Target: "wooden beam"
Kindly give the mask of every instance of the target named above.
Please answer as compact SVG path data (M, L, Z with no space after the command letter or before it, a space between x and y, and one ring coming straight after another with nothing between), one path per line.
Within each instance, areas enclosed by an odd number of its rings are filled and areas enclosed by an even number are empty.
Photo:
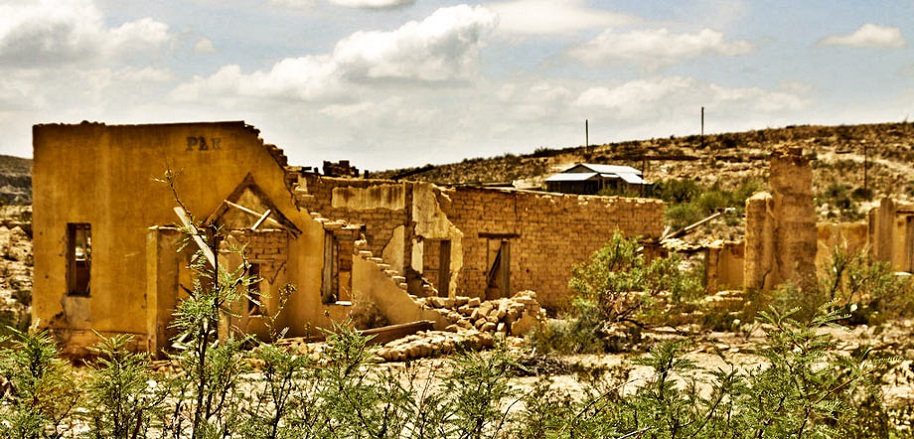
M255 223L250 229L254 231L268 218L272 211L268 208L267 210Z
M202 251L206 259L214 269L216 266L216 261L215 256L212 250L203 239L196 228L192 223L185 210L179 206L173 209L183 224L189 231L193 240Z
M233 202L224 199L224 203L229 206L240 210L246 213L259 218L264 214L262 214L253 210ZM268 218L266 219L282 227L284 227L282 223L272 218ZM270 212L270 210L267 211Z

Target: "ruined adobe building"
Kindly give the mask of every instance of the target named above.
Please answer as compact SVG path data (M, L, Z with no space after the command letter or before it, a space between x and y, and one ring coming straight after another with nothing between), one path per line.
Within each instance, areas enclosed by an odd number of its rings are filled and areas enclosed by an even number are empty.
M897 201L889 197L881 199L879 206L874 208L869 212L868 221L868 240L870 244L870 254L876 260L888 262L895 271L914 273L914 205Z
M229 325L243 332L263 334L263 313L276 311L276 290L288 282L298 287L278 319L294 337L362 312L364 303L373 305L392 324L428 319L443 328L442 316L414 302L413 296L431 295L500 298L525 289L536 290L543 305L555 307L567 300L570 266L585 259L616 231L656 241L662 232L663 204L654 200L574 196L467 187L445 188L423 183L326 177L288 165L281 149L262 143L257 130L240 122L207 123L110 126L98 123L38 125L34 127L34 246L35 250L33 318L62 338L65 350L74 353L98 340L92 332L133 334L137 348L157 352L168 346L173 309L193 280L187 266L194 247L178 251L182 241L175 201L168 187L154 180L170 169L180 172L176 186L185 207L205 226L221 226L223 238L216 256L221 267L235 267L241 260L227 249L243 245L253 273L263 279L256 287L269 297L262 308L253 303L238 303Z
M804 290L810 291L816 287L816 268L815 264L817 245L816 215L812 191L812 169L808 160L799 148L784 149L771 153L769 182L770 192L758 192L746 201L745 285L747 289L769 290L789 280L795 283Z
M827 268L835 247L850 253L868 250L873 260L888 261L893 270L914 273L914 205L900 203L888 197L881 200L880 205L870 211L868 222L846 223L817 223L812 188L812 169L808 159L798 147L774 151L770 158L769 192L759 192L746 201L746 237L744 242L718 242L705 249L706 285L710 293L726 289L772 290L789 281L806 291L817 289L817 271Z

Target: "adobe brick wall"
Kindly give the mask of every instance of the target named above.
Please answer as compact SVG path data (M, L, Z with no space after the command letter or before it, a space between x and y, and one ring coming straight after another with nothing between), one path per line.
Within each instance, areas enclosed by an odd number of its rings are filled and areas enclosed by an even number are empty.
M650 240L659 239L663 229L663 204L660 200L532 193L486 188L462 187L448 189L434 187L433 191L440 211L463 235L454 245L463 260L453 264L457 295L485 298L492 246L503 238L510 242L510 291L535 290L543 306L555 308L567 303L570 292L567 286L572 266L585 260L608 241L617 229L627 236L638 236ZM410 241L417 236L412 224L422 218L412 218L415 192L421 189L414 184L393 181L332 178L312 174L303 176L299 183L308 195L303 201L303 206L326 217L364 225L368 248L373 254L381 255L398 227L405 226L403 263L408 264L412 250ZM437 268L437 254L431 244L422 257L428 268ZM427 275L433 283L437 280L437 273L430 269ZM399 261L384 261L395 266Z
M816 226L816 216L812 190L812 170L808 159L802 155L802 151L799 147L773 151L770 160L769 193L761 192L748 199L746 203L746 225L745 286L749 289L771 290L789 281L807 291L813 291L816 287L816 269L815 265L818 236Z
M543 306L554 308L564 305L568 300L570 292L567 286L573 265L587 260L592 253L602 247L618 229L626 236L639 236L646 239L659 239L663 229L663 203L658 200L630 198L543 194L468 187L440 190L439 203L450 221L463 232L463 266L458 276L457 295L485 297L489 263L488 236L507 236L510 243L511 291L534 290Z
M412 189L411 185L391 181L327 177L314 174L304 174L299 183L307 188L307 192L310 196L303 204L311 212L319 212L322 216L336 220L342 220L350 224L361 224L365 226L364 234L368 244L368 248L374 255L380 255L393 237L395 229L401 226L408 226L410 221L408 208L411 202ZM385 207L376 207L364 206L360 208L340 207L339 200L334 208L334 189L339 197L340 191L369 191L380 186L392 187L399 186L403 192L403 203L379 199L377 205ZM407 244L411 241L406 239Z

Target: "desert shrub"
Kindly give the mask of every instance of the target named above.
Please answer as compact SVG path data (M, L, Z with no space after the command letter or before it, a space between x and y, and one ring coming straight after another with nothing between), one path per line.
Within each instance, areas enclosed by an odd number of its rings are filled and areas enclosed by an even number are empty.
M699 206L694 203L682 203L684 204L667 205L665 211L665 217L667 224L676 230L681 229L697 222L704 218L703 213Z
M112 337L102 337L101 341L91 349L97 356L90 365L89 379L86 385L89 397L88 412L89 423L95 437L118 438L133 438L148 437L152 424L151 420L160 418L163 412L163 403L167 394L162 388L150 389L150 382L162 381L162 377L156 377L149 370L149 361L145 353L135 353L128 350L132 337L125 335L119 335Z
M58 352L54 338L45 331L40 331L33 327L28 332L11 329L12 335L9 346L0 349L0 380L7 388L0 396L0 438L58 438L70 431L69 424L74 411L79 401L80 394L70 365L57 357Z
M724 359L725 365L715 370L704 370L682 356L688 345L684 342L665 342L655 346L649 353L633 362L650 368L652 372L637 385L623 373L608 380L591 380L603 384L585 389L585 396L574 408L575 415L561 428L572 437L686 437L699 438L750 437L892 437L902 432L891 423L875 378L874 364L888 365L892 362L868 359L866 349L847 357L835 351L833 339L819 331L821 327L832 325L843 317L822 307L810 320L794 320L795 310L780 312L772 308L759 314L767 326L766 339L757 352L764 360L762 364L740 368ZM632 392L623 391L628 384L636 389Z
M471 439L480 439L486 437L501 437L500 433L506 426L508 415L501 408L502 402L513 395L514 391L507 384L507 372L512 360L502 347L489 354L469 353L457 357L454 362L454 371L444 379L444 390L448 395L452 410L452 416L449 420L452 426L452 433L457 437Z
M756 179L746 178L731 190L722 187L716 183L708 187L703 186L691 179L673 179L665 180L656 184L651 195L665 201L666 205L665 214L666 221L673 229L679 229L695 223L717 212L725 211L729 209L738 214L744 211L745 203L750 196L762 189L762 184ZM727 216L728 220L736 216Z
M693 179L668 179L654 184L653 192L654 196L661 199L666 202L671 203L682 203L691 201L699 196L703 190Z
M883 261L876 261L869 257L866 249L856 252L848 252L844 246L837 246L832 249L828 265L820 277L819 282L820 287L819 302L833 301L850 314L853 323L880 323L889 318L909 317L914 314L914 298L912 298L912 287L907 276L902 277L893 272L890 263Z
M725 193L719 190L715 190L711 191L706 191L699 196L697 203L700 209L701 215L705 215L722 210L727 207L730 207L732 203L728 193Z
M673 305L700 297L703 289L696 272L679 268L681 260L677 255L646 261L636 238L626 238L617 232L604 247L592 254L589 261L573 266L569 286L574 296L571 303L569 320L549 323L534 335L534 342L543 349L564 352L586 352L617 351L628 342L639 337L640 327L663 318L663 312L667 305Z

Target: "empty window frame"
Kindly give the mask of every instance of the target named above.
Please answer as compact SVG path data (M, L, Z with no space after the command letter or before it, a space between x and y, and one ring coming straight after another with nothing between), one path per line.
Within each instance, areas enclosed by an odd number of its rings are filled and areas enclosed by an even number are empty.
M354 240L351 236L335 235L330 231L326 231L324 245L324 264L322 276L322 301L326 304L341 302L347 302L351 300L352 265L352 255L354 247Z
M67 223L67 291L68 295L77 296L90 296L91 265L92 244L91 239L91 225L87 223Z

